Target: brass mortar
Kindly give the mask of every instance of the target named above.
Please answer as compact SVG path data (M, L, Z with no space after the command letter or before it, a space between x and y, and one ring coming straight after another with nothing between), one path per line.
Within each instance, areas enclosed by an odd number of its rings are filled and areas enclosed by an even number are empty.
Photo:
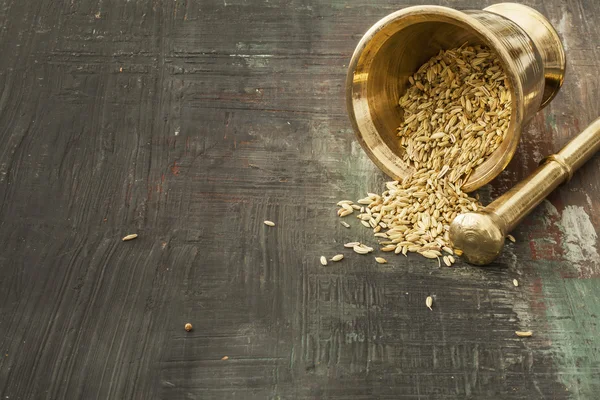
M458 47L465 43L486 45L495 51L500 58L509 81L512 95L512 114L506 138L494 153L483 163L475 169L463 186L463 191L470 192L491 181L506 167L515 153L523 125L554 98L563 83L566 63L563 47L556 32L544 16L527 6L511 3L501 3L479 10L461 11L439 6L414 6L392 13L375 24L360 41L350 62L346 82L347 106L350 118L359 141L366 152L379 168L394 179L401 180L415 171L401 159L402 150L396 133L404 114L397 103L408 86L408 78L425 62L441 50Z

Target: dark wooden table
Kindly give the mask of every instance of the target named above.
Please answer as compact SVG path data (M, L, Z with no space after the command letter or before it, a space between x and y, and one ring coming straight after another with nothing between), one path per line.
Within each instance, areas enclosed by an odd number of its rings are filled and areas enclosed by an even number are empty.
M374 167L355 141L345 109L344 81L347 63L361 35L381 17L417 1L149 0L0 0L0 399L595 399L600 394L600 265L598 231L600 224L600 157L593 159L521 224L499 262L488 268L474 268L459 262L455 268L442 268L419 257L390 257L389 265L376 265L371 258L349 254L340 264L323 268L318 256L336 254L345 240L373 241L371 233L354 222L351 229L342 228L335 213L335 201L381 190L385 176ZM556 150L599 115L600 2L593 0L532 0L524 2L543 12L558 29L567 49L569 70L562 92L525 130L514 162L482 195L495 197L528 174L542 157ZM495 2L435 0L427 2L460 8L482 8ZM534 330L532 339L516 338L514 330ZM433 312L423 302L429 294L436 298ZM137 241L121 242L127 233L139 233ZM265 218L277 222L276 228L264 227ZM195 326L189 334L183 328L187 321Z

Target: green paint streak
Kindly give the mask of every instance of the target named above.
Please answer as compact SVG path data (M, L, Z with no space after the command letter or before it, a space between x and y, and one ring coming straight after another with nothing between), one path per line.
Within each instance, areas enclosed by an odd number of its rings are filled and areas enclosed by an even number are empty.
M554 131L558 130L557 129L556 117L554 113L549 113L546 118L546 125L549 127Z
M600 397L600 331L598 317L600 313L600 279L563 279L560 275L560 271L570 267L565 263L545 263L537 268L541 274L543 286L543 292L546 304L546 314L549 324L548 332L544 332L552 341L551 350L556 364L561 382L565 385L573 399L591 399Z

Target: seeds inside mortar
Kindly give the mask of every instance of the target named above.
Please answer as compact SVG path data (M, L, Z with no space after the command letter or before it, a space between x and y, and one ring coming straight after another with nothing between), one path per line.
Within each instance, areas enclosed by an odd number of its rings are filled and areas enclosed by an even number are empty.
M398 102L404 117L397 130L403 159L415 172L401 181L387 182L382 195L371 193L356 202L364 207L359 210L352 207L349 201L340 202L339 215L356 211L360 212L357 217L364 226L373 230L386 243L382 250L396 253L417 252L427 258L435 259L440 263L440 256L446 265L454 263L453 253L460 256L462 251L453 249L449 240L449 227L454 218L461 213L475 211L482 207L481 202L460 190L476 167L480 165L495 151L505 138L510 123L512 102L508 79L501 67L500 59L486 47L464 45L459 48L442 51L420 67L416 73L409 77L408 88Z

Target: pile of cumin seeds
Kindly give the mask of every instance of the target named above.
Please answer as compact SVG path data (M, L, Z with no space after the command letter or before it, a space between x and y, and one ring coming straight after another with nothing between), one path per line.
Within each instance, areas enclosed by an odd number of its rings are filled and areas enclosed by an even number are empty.
M482 203L461 190L473 170L482 163L495 151L505 138L511 117L511 97L508 80L502 69L500 61L487 47L464 45L459 48L443 51L421 66L409 80L410 86L398 102L404 113L404 118L397 130L401 146L405 151L402 158L417 171L402 181L386 182L386 189L382 194L370 193L356 203L346 200L339 202L338 216L344 217L358 212L357 218L379 238L382 251L401 253L415 252L449 266L455 262L449 239L449 225L458 214L477 210Z

